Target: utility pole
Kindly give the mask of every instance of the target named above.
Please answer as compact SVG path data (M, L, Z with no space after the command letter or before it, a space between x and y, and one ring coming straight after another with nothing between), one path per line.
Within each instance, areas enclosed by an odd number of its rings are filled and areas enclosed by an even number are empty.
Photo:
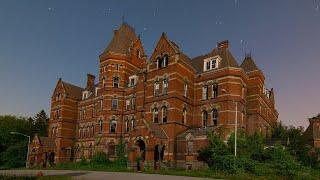
M21 135L27 137L28 137L28 143L27 148L28 146L27 155L26 168L28 168L29 154L29 147L31 139L31 137L27 135L17 132L10 132L10 134L16 135L14 134Z

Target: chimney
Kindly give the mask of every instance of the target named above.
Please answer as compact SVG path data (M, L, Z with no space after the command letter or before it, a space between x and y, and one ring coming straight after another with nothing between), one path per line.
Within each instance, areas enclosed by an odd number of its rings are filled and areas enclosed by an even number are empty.
M218 42L217 45L218 49L227 49L229 46L229 41L227 40L223 40L225 41Z
M86 89L91 91L94 90L95 76L91 74L87 74L87 84Z

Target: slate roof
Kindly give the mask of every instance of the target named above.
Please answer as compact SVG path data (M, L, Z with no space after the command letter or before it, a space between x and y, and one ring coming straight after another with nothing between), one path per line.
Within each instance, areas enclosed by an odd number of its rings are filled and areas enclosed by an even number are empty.
M249 71L259 70L259 69L255 63L251 56L246 56L244 60L240 66L245 72L251 72Z
M153 124L150 124L149 126L151 130L153 135L158 138L163 139L168 139L163 130L160 126L161 125L155 124L151 123Z
M119 29L114 31L114 35L111 41L108 45L107 47L102 54L104 54L110 52L123 54L128 55L130 46L132 46L133 42L139 38L136 36L134 28L129 25L126 23L122 23L122 24L119 28Z
M82 98L82 91L84 91L84 89L80 87L74 85L63 81L61 81L64 87L66 92L68 95L73 97L77 99L77 100L81 100Z
M213 128L212 127L209 127L205 128L195 128L189 129L186 131L177 136L177 139L181 140L185 140L187 135L190 134L194 137L200 136L204 136L208 134L208 133L213 131Z
M218 55L222 58L219 68L230 67L239 67L238 63L237 62L234 57L228 49L229 48L214 48L210 53L196 57L191 60L192 65L197 71L199 73L203 72L203 67L204 59Z
M55 148L56 147L54 139L47 137L43 137L39 136L40 142L43 147L51 148Z

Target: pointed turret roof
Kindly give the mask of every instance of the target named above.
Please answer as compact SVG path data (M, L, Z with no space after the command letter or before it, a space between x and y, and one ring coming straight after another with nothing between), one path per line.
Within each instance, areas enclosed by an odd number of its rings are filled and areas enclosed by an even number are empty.
M129 53L129 48L133 43L134 41L138 39L138 37L136 36L134 28L124 22L119 28L119 29L114 31L114 35L111 41L108 45L107 47L102 54L108 53L110 52L123 54L128 55Z
M255 63L251 56L246 56L240 67L246 72L254 71L255 70L259 70L259 69Z

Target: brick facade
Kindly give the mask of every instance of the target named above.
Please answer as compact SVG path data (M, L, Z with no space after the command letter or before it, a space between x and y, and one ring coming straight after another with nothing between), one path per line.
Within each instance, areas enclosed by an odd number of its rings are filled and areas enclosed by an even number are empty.
M51 99L51 111L49 125L49 138L54 140L55 144L54 152L55 156L55 163L81 160L82 156L89 160L96 151L105 151L111 159L116 158L115 146L122 137L125 143L130 168L137 166L136 160L139 156L143 165L152 167L167 166L194 168L204 164L197 161L197 150L207 145L207 131L223 132L222 138L226 139L234 129L235 123L236 107L237 109L237 127L243 129L248 133L260 132L269 137L271 129L277 122L278 114L275 108L274 91L265 89L265 78L262 72L255 64L251 57L247 56L240 67L229 51L229 41L218 43L216 48L207 54L191 59L181 51L177 45L169 39L165 33L162 34L150 58L146 57L140 38L135 33L132 27L124 23L114 33L114 37L104 52L100 55L99 68L99 75L96 81L93 75L88 74L87 85L84 89L65 82L59 79ZM39 145L31 145L31 149Z

